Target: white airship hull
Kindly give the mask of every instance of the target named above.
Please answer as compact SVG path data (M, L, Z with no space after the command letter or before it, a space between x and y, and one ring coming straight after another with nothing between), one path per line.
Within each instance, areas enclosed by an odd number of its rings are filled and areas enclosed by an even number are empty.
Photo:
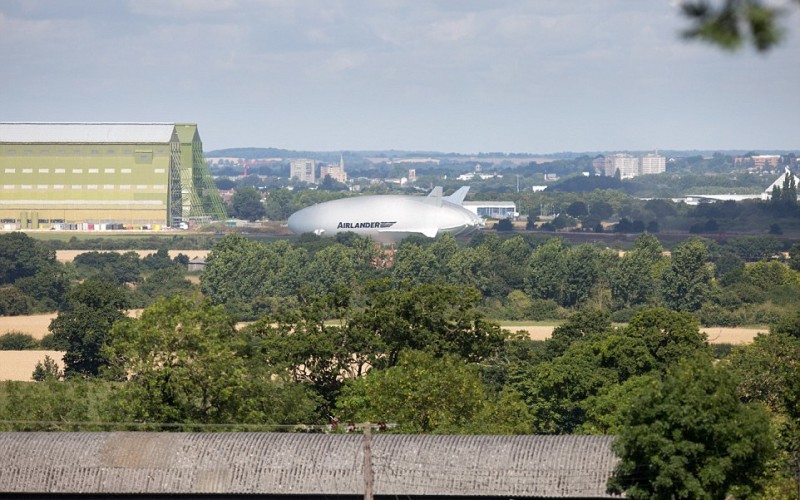
M427 197L391 195L379 195L348 198L330 201L305 208L293 214L288 221L288 228L297 234L311 232L323 236L334 236L339 233L350 232L369 237L384 244L395 243L406 237L414 234L434 237L445 232L455 235L468 233L480 226L480 219L474 214L460 205L463 195L454 203L442 197L440 188Z

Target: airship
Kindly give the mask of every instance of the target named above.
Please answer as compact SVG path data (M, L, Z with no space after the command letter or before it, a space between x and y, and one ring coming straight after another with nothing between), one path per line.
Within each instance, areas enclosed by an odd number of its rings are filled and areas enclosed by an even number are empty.
M350 232L369 237L383 244L393 244L410 235L422 235L433 238L440 234L449 233L455 236L468 233L481 226L482 222L478 216L461 205L470 187L465 185L450 196L443 196L443 188L437 186L426 196L394 195L372 195L339 199L313 205L300 210L291 215L288 220L288 228L296 234L313 233L322 236L334 236L339 233Z

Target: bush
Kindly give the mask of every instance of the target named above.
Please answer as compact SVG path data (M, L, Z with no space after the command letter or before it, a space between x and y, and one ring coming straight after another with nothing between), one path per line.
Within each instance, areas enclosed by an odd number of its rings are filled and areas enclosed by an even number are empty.
M718 344L712 344L712 348L715 359L722 359L728 356L731 352L733 348L733 344L727 343L722 343Z
M741 325L742 317L734 312L732 312L718 305L706 303L695 314L702 326L707 327L715 326L732 327Z
M10 332L0 336L0 350L34 350L39 348L39 342L30 335L20 332Z
M537 299L532 301L527 311L527 319L538 321L550 319L563 319L566 315L565 311L553 300L543 299Z
M611 313L611 321L618 323L628 323L635 315L644 310L649 308L649 306L643 305L638 305L619 310Z
M59 342L51 332L43 337L40 341L40 348L44 350L62 351L66 351L68 348L68 343L63 339Z
M32 374L32 379L36 381L57 380L63 378L63 373L59 368L57 363L53 359L46 355L44 361L37 362L34 372Z

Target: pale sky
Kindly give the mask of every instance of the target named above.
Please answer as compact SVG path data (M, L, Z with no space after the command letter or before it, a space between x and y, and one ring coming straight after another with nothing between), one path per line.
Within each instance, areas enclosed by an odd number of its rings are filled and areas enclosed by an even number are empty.
M460 153L594 151L665 149L800 149L800 8L782 23L791 30L785 42L764 56L749 48L732 54L702 43L683 41L678 33L689 24L668 0L1 0L0 17L0 121L130 121L197 122L205 150L233 147L274 147L301 150L430 150Z

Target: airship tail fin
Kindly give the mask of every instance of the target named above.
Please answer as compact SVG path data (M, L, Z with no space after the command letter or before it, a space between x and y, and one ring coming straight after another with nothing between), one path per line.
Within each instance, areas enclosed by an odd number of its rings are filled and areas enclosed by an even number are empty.
M433 189L428 195L429 198L441 198L443 193L443 189L441 186L437 186L433 188Z
M459 205L462 205L465 198L470 188L469 186L464 186L459 188L456 192L451 195L444 198L448 202Z
M430 204L436 206L441 206L442 202L442 198L443 190L441 186L437 186L433 188L433 189L424 200L425 203Z

